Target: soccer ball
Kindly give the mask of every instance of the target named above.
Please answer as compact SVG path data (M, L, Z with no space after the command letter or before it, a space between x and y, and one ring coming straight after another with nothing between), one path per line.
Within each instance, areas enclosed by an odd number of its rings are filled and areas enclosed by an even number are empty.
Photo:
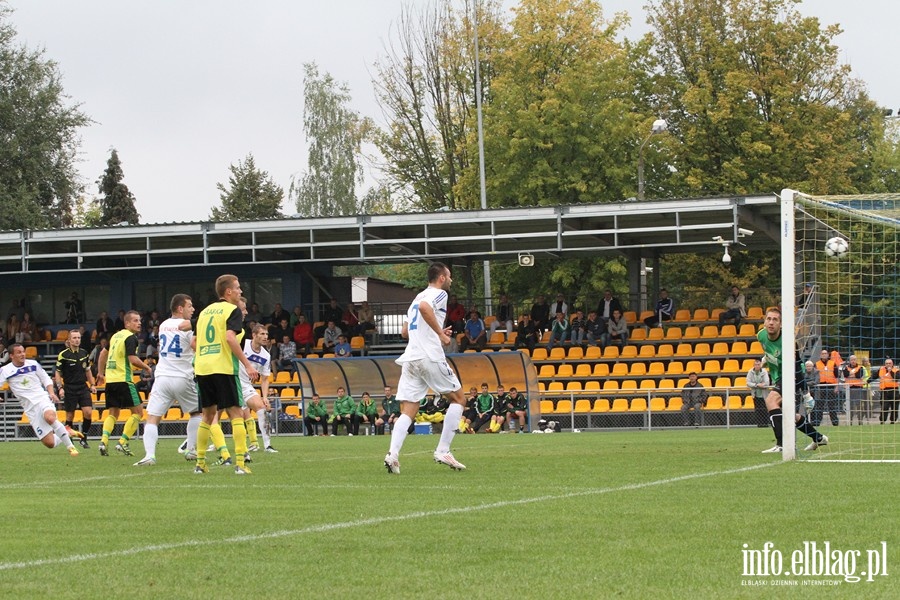
M848 241L840 237L832 237L825 244L825 254L831 258L840 258L848 252L849 246Z

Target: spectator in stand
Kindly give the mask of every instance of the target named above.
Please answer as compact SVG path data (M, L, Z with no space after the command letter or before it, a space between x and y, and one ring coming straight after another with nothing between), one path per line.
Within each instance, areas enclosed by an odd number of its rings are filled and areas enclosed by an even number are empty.
M268 349L271 356L272 364L276 364L280 359L279 346L285 336L292 338L293 332L289 325L289 316L277 322L275 326L268 326L269 338L269 342ZM292 354L289 358L293 358Z
M377 408L370 396L369 392L364 392L360 401L356 406L353 422L353 431L354 435L359 435L360 426L363 425L368 430L377 422Z
M560 312L556 312L556 317L551 326L549 340L547 348L548 352L551 350L556 342L562 343L569 337L569 323L564 313Z
M560 293L556 295L556 300L550 307L550 314L554 315L561 312L566 317L568 317L569 306L565 301L565 296Z
M283 320L289 324L290 320L290 315L287 310L282 307L281 303L275 303L273 311L270 316L270 324L279 324ZM275 339L281 339L281 336Z
M606 322L611 318L614 310L618 310L624 314L624 310L619 300L612 295L612 291L609 289L605 289L603 298L602 298L598 305L596 313L599 319L605 327Z
M113 333L120 331L125 328L125 309L120 309L117 314L117 318L114 323L114 329Z
M263 319L258 303L255 302L251 304L245 319L245 322L262 323Z
M21 338L20 342L32 342L36 340L37 336L36 324L32 319L31 314L27 311L25 311L19 325L19 335Z
M351 335L356 335L359 325L359 320L356 308L353 304L349 304L347 309L343 311L341 324L340 325L343 331L348 334L348 338Z
M803 378L808 392L814 399L814 403L818 405L820 390L820 373L816 370L815 365L812 361L807 360L804 365ZM808 415L811 421L813 414Z
M880 423L885 424L890 420L891 423L896 424L898 419L898 388L900 385L900 371L891 358L887 358L878 373L881 400Z
M507 340L510 332L514 331L513 318L514 313L513 308L506 294L501 293L499 299L496 311L496 320L491 323L490 334L491 339L498 328L505 328Z
M338 342L339 343L335 344L334 351L335 357L340 358L348 358L352 356L352 352L351 345L348 340L346 335L342 333L342 334L338 336Z
M530 317L534 324L539 340L542 336L544 331L548 330L551 326L550 311L550 307L543 295L538 295L535 300L530 312Z
M769 427L768 411L765 404L765 398L768 394L771 387L771 383L768 371L762 368L762 359L756 358L751 369L746 374L747 386L751 392L754 403L755 419L758 427Z
M356 409L356 404L351 396L347 395L343 387L337 387L337 397L334 404L331 420L332 424L332 437L337 436L338 426L342 424L344 425L349 436L353 436L352 427L353 416Z
M745 297L737 286L732 286L731 293L727 298L725 304L725 311L719 315L719 327L723 325L729 320L733 320L736 328L740 328L741 319L746 317Z
M96 340L98 344L101 339L107 339L113 334L114 322L109 317L107 311L102 311L96 323L95 329L97 333L97 337Z
M452 333L457 334L464 331L466 322L466 312L464 307L458 300L456 295L450 295L448 299L445 327L452 327Z
M358 336L365 336L367 331L374 331L376 328L374 312L367 301L362 301L357 313L358 323L356 331L354 334Z
M144 323L144 327L147 332L151 331L155 327L159 327L161 322L160 319L159 314L157 310L152 310L146 319Z
M293 339L297 347L297 351L303 355L304 357L310 353L314 344L313 326L306 320L306 316L301 314L298 318L297 322L293 329Z
M98 362L100 354L103 350L109 350L109 338L104 337L100 339L98 344L93 349L90 355L91 372L96 378L98 371Z
M607 332L607 323L608 319L605 320L598 317L598 313L591 310L584 325L584 337L590 345L597 345L602 344L604 334Z
M20 328L18 316L14 314L8 318L6 326L6 333L10 344L15 343L21 343L20 334Z
M344 312L343 308L339 305L336 298L332 298L329 301L329 305L324 310L322 316L322 320L327 324L328 321L334 321L335 325L343 331L347 329L343 323Z
M507 413L506 417L509 424L509 431L514 431L517 424L518 426L517 433L524 433L526 428L526 419L528 407L527 397L523 394L519 393L516 387L511 387L507 399L507 403L506 407Z
M699 381L696 371L689 373L689 381L682 387L682 397L683 403L681 409L683 420L685 426L698 426L702 424L701 412L703 405L707 398L707 393L705 389ZM693 408L693 414L690 413Z
M576 310L575 313L570 322L570 331L569 340L572 345L582 345L586 331L586 321L582 310Z
M159 336L159 325L154 325L145 336L145 357L150 358L156 358L158 354L160 341Z
M299 321L299 317L303 315L302 309L300 305L295 305L292 310L290 315L289 326L293 329Z
M853 417L856 416L858 425L862 425L863 421L863 403L866 398L868 389L866 388L868 376L862 364L859 363L856 355L850 355L849 360L840 367L840 377L846 384L848 388L850 404L849 424L853 425Z
M460 351L464 352L471 347L480 352L485 346L487 339L485 326L483 320L478 316L478 312L474 309L469 312L469 318L465 326L464 336L460 343Z
M532 353L538 340L536 327L532 321L530 315L526 313L522 315L517 326L516 331L517 335L514 344L515 349L526 347Z
M305 408L305 412L304 423L306 427L306 435L313 437L317 435L323 436L327 436L327 426L328 416L327 407L322 403L318 394L313 394L311 402ZM320 425L322 429L322 433L318 435L318 429Z
M285 334L281 337L281 341L278 346L278 354L279 358L277 363L273 362L272 365L277 364L277 371L288 370L293 370L293 361L296 357L297 351L297 346L289 334Z
M487 423L493 426L494 406L494 397L489 392L488 383L481 383L481 392L476 399L476 417L471 425L471 429L476 432ZM492 429L489 426L489 431Z
M322 346L324 352L329 353L333 353L336 345L339 341L339 338L343 332L336 324L334 320L329 320L327 324L322 336L323 341Z
M655 311L653 315L644 319L645 325L650 328L660 326L662 322L669 321L672 319L675 311L675 304L673 299L669 298L667 289L661 289L659 293L660 297L656 304Z
M382 401L382 410L375 422L376 426L376 435L384 435L386 430L385 425L389 426L389 428L393 428L394 423L401 413L399 402L394 395L390 386L385 386L384 391L384 397Z
M837 352L831 353L824 349L820 352L820 358L815 365L816 369L819 373L819 392L813 412L811 421L814 426L820 426L824 413L828 413L833 426L838 426L839 422L837 392L837 386L840 366L843 362Z
M78 293L73 291L70 296L69 300L64 303L64 307L66 311L66 318L65 323L68 324L80 323L84 321L84 313L83 304L79 297Z
M628 325L625 319L619 310L615 310L612 315L607 324L607 331L601 342L601 346L605 348L607 346L614 343L623 347L627 344L629 335Z

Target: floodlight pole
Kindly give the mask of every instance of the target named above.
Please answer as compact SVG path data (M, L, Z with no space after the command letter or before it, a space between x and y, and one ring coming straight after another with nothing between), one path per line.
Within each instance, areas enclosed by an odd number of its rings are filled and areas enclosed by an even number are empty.
M638 174L638 187L637 200L642 202L645 198L644 161L644 149L654 134L666 132L668 127L665 120L660 118L654 121L650 132L641 145L639 149Z
M478 18L479 0L474 0L473 6L474 41L475 61L475 76L477 128L479 159L480 199L482 211L487 209L484 145L482 110L482 89L480 73L480 60L478 26ZM491 286L490 261L484 260L483 267L485 314L490 314L491 296Z

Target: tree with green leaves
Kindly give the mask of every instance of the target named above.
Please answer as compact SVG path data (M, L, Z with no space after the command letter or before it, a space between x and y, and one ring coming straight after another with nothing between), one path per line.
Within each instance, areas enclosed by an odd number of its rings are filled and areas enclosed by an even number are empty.
M289 193L296 203L297 212L304 216L325 216L352 215L365 212L365 207L358 200L355 187L362 183L364 174L361 159L361 145L370 123L349 107L351 98L347 84L337 83L329 73L321 74L315 63L306 63L304 67L304 131L309 142L308 167L299 182L293 181Z
M124 175L120 160L114 147L107 162L107 168L99 182L99 192L104 195L99 200L101 212L101 226L111 226L123 223L134 225L138 223L140 217L135 206L135 198L126 185L122 182Z
M32 50L16 42L17 32L9 20L12 10L4 3L0 3L0 203L4 207L0 214L0 229L26 229L67 227L71 225L73 204L81 188L75 166L79 142L78 129L90 123L90 119L64 93L59 69L56 63L45 56L44 50Z
M284 194L283 189L275 183L267 171L258 170L252 153L236 165L232 164L229 168L230 172L228 187L221 183L217 183L217 188L220 192L221 207L212 207L210 218L213 221L232 221L255 220L279 218L283 216L280 210Z
M794 8L800 0L652 0L647 7L651 32L654 102L669 122L669 164L676 168L662 194L675 196L770 193L789 187L821 194L853 193L878 187L875 162L885 142L883 121L878 108L839 57L839 49L833 40L841 31L837 25L822 27L816 17L804 17Z

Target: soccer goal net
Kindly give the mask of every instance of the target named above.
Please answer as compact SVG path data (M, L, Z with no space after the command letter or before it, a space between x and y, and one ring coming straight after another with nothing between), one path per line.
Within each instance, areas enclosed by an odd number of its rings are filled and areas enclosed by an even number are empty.
M900 428L897 355L900 326L900 194L815 197L786 189L782 194L782 289L784 376L784 411L786 418L797 405L830 442L813 453L801 450L809 440L791 427L785 427L785 458L836 461L900 461ZM803 376L815 403L808 411L794 392L793 378ZM796 347L804 372L790 373L788 349ZM783 309L793 304L795 312Z

